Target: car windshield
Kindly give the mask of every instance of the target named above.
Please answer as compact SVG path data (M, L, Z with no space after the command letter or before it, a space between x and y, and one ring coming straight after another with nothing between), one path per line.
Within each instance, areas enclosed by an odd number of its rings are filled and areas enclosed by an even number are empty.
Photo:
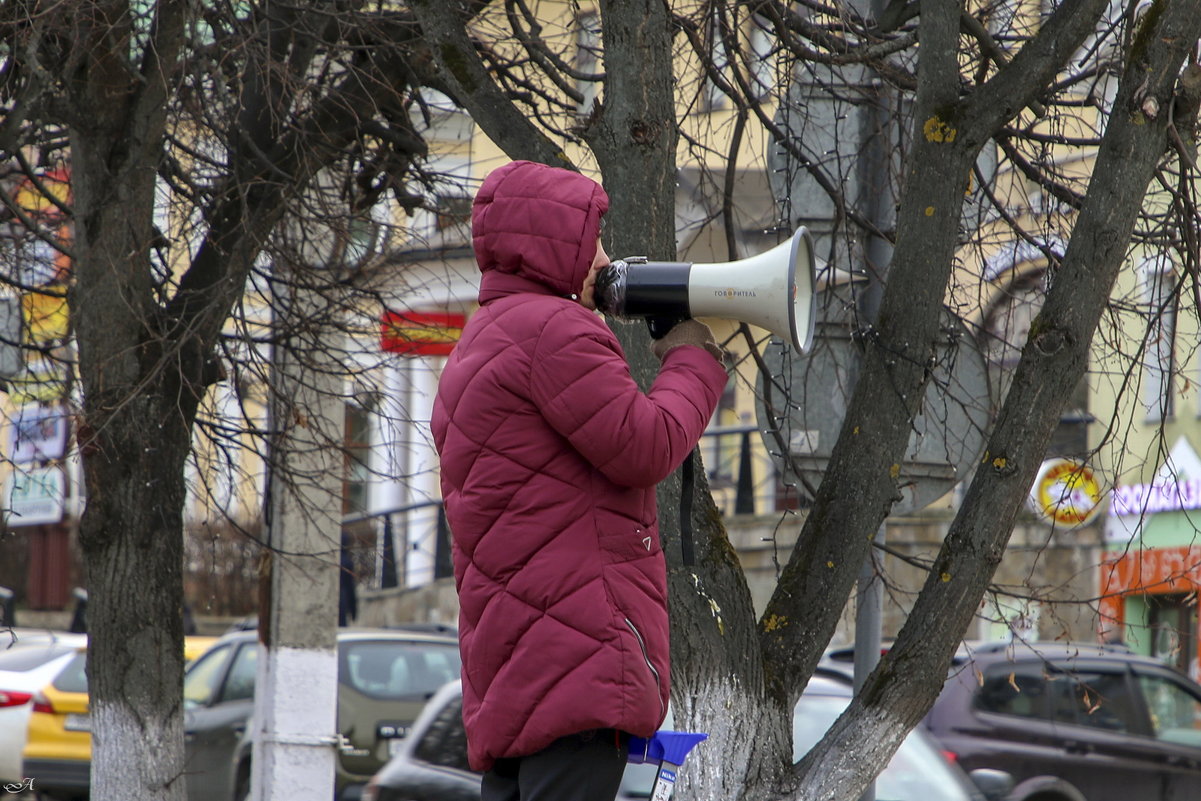
M430 696L444 684L460 676L460 661L457 643L412 642L392 640L364 640L339 643L339 681L361 693L379 699L401 699Z
M876 801L971 801L971 794L941 753L919 734L911 733L903 742L876 782ZM799 761L818 741L832 725L848 704L849 698L829 695L805 694L796 705L793 722L794 761Z

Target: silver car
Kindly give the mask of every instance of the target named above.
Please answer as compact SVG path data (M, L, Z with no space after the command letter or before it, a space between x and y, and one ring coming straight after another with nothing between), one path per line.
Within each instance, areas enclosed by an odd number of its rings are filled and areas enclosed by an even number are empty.
M461 682L455 681L440 690L428 704L399 752L370 781L363 793L363 801L480 801L481 777L467 765L466 738L461 717ZM1005 774L991 771L979 774L980 787L941 753L924 731L913 730L877 780L877 801L998 801L1013 785ZM837 675L820 673L812 678L794 712L794 757L798 761L828 729L852 698L850 683ZM657 765L628 765L617 800L649 799L657 771ZM704 758L701 749L688 759Z

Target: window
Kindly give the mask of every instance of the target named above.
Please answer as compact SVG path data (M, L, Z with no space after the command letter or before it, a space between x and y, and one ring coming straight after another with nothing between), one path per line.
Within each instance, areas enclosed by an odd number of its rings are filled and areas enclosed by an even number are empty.
M1035 718L1045 718L1049 715L1046 692L1046 683L1039 670L1013 669L1005 665L1003 669L991 669L987 675L975 702L976 708L989 712Z
M1187 674L1197 651L1196 639L1197 625L1197 593L1181 594L1149 594L1145 596L1147 607L1147 624L1151 634L1151 655Z
M990 384L995 394L994 403L998 406L1004 401L1015 370L1028 337L1031 324L1042 308L1046 290L1046 269L1039 266L1025 271L997 291L986 310L980 337L980 347L988 365Z
M425 163L424 180L420 183L414 181L407 187L410 193L423 198L421 205L411 211L410 232L423 247L456 246L469 243L471 200L474 196L470 158L457 154L443 154L430 157ZM377 239L375 246L378 251L380 244Z
M709 22L708 40L709 50L713 70L722 74L726 73L730 65L730 56L723 38L720 18L715 10ZM704 111L718 111L727 105L727 98L725 94L714 81L706 78L703 97Z
M1173 366L1173 348L1176 312L1176 279L1173 264L1165 258L1145 261L1141 266L1142 297L1147 324L1143 355L1142 400L1148 421L1154 422L1170 418L1173 413L1173 399L1171 381Z
M185 708L208 706L213 701L226 665L233 649L228 645L217 647L208 652L192 665L185 675L183 692Z
M756 97L761 99L767 96L775 85L774 47L776 38L774 28L770 20L755 13L751 19L751 27L749 35L749 45L751 64L751 83Z
M84 693L88 692L86 664L86 651L81 650L71 660L51 683L57 689L64 692L79 693Z
M469 229L471 218L473 198L467 195L447 194L437 195L436 202L436 228L440 231L456 228Z
M575 66L581 77L577 79L577 89L583 98L576 109L582 117L591 114L599 93L600 82L589 78L600 73L601 63L601 28L598 15L594 12L588 12L580 15L578 19Z
M426 698L447 682L460 676L460 662L457 646L451 643L441 644L394 641L358 641L344 644L340 650L339 661L339 682L365 695L385 699Z
M343 245L342 262L346 267L360 267L375 254L381 238L382 226L377 222L369 217L358 217L350 220Z
M222 703L241 700L253 699L255 686L258 648L256 643L247 643L240 647L235 657L224 684L220 699Z
M370 413L356 404L346 403L344 413L344 469L342 514L362 514L368 511L370 479Z
M1089 672L1068 674L1052 674L1048 681L1052 721L1124 732L1137 732L1140 728L1124 673Z
M431 723L425 734L415 748L414 755L418 759L434 765L470 772L467 756L467 747L465 731L462 721L461 697L457 697L446 704Z
M989 669L975 703L979 710L1116 731L1135 731L1139 728L1124 673L1105 673L1097 671L1071 673L1057 672L1039 662L1031 665L1002 665Z
M1139 673L1136 679L1146 701L1151 720L1152 734L1160 740L1201 748L1201 699L1176 682L1165 676L1151 675Z

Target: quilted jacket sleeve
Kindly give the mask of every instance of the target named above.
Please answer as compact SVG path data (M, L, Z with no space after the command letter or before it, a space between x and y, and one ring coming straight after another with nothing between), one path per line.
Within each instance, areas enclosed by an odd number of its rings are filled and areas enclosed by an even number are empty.
M551 318L539 337L532 360L530 396L548 423L571 443L574 448L616 485L649 488L666 477L680 464L697 443L715 409L728 377L723 367L704 349L688 345L670 349L649 392L644 394L633 379L618 340L599 318L581 307L565 310Z

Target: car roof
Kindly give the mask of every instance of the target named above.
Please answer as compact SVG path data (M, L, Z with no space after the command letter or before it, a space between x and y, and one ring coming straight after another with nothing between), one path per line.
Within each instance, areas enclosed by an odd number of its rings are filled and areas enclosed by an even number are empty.
M1152 657L1136 654L1125 644L1110 644L1061 640L965 640L960 644L950 666L952 670L971 661L981 665L1001 662L1042 660L1060 662L1091 659L1113 660L1158 666L1163 666L1162 662ZM854 664L854 647L835 647L827 651L820 664L827 669L849 676ZM882 648L882 653L887 651L890 644L886 643Z
M0 628L0 652L12 647L44 646L50 644L59 643L71 646L87 645L87 634L37 628Z
M1160 668L1169 667L1154 657L1134 653L1126 645L1067 641L965 641L958 650L952 666L961 666L971 662L979 666L1022 661L1042 661L1071 664L1075 662L1117 662L1130 663Z
M433 644L457 644L457 636L451 634L401 628L340 628L336 635L338 643L361 641L393 640L411 642L425 642ZM241 642L258 640L257 630L234 630L223 635L213 644L228 642Z

